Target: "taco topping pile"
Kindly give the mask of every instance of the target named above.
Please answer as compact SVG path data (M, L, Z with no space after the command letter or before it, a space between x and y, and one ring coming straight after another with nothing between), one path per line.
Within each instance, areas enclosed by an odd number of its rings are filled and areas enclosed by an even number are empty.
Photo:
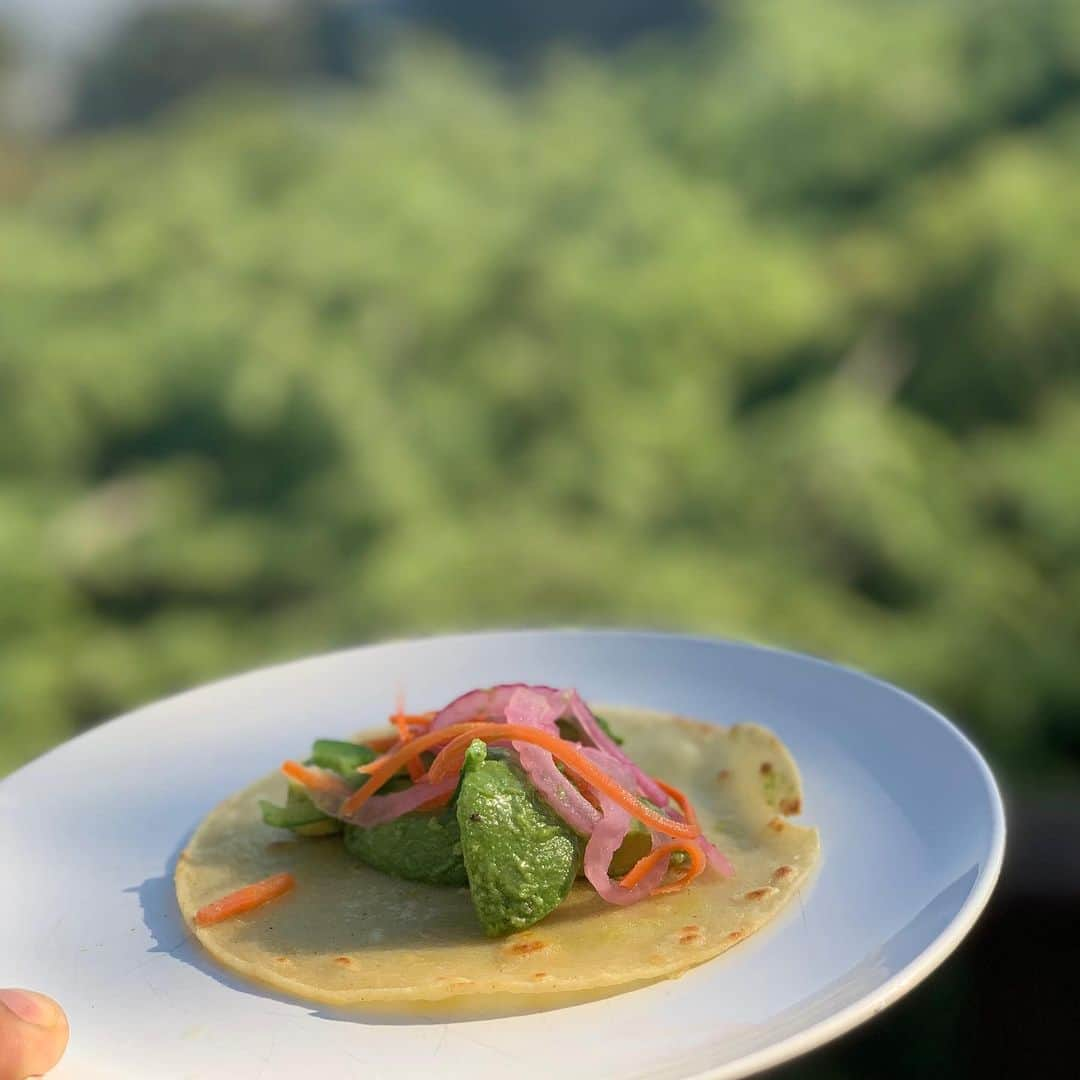
M261 801L264 823L310 837L342 834L346 852L380 871L410 880L469 888L480 923L489 936L503 935L533 925L563 903L579 874L610 904L629 905L653 895L681 891L708 870L726 877L734 873L728 861L704 835L693 806L679 789L644 772L621 748L619 736L572 690L510 684L467 692L436 713L409 715L400 706L391 721L397 734L360 743L317 739L306 762L287 761L281 769L291 783L284 807ZM257 882L239 902L225 896L212 905L211 921L281 894L281 883L259 890Z

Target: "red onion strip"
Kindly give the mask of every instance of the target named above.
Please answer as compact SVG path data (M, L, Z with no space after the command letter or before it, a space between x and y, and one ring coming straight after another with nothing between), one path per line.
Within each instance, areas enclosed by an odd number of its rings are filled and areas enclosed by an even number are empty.
M634 886L628 889L609 876L609 869L612 858L624 840L630 828L631 820L629 813L606 797L601 795L602 816L587 843L584 858L584 872L590 883L603 899L613 904L625 906L646 898L661 882L670 862L668 857L661 858L653 868Z
M489 688L470 691L456 699L440 710L433 720L429 730L437 730L452 724L469 721L481 716L495 721L502 719L507 705L514 692L520 689L528 689L541 694L561 697L560 691L544 686L531 686L521 683L499 685Z
M332 770L317 770L326 773L338 781L338 788L332 791L304 788L314 804L322 812L346 823L366 827L371 827L391 821L435 798L453 791L457 784L457 777L449 777L434 783L419 783L401 791L371 797L354 815L343 815L341 811L342 804L352 794L352 790ZM315 767L308 767L316 772Z
M590 835L600 818L599 814L571 781L559 770L551 753L542 747L516 740L512 745L518 756L522 767L545 801L572 829L584 836ZM560 695L556 700L527 688L520 688L515 691L506 707L505 714L507 721L557 733L557 721L565 707Z
M569 701L572 713L586 735L596 747L606 752L629 768L641 793L658 807L662 809L668 805L669 799L667 794L623 752L620 748L603 730L576 690L572 690Z

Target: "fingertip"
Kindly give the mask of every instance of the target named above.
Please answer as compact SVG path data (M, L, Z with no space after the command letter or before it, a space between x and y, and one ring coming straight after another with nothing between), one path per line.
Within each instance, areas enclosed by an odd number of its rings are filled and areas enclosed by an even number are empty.
M0 989L0 1003L23 1022L42 1028L51 1028L57 1025L64 1016L62 1009L52 998L38 993L19 989Z
M27 1077L41 1075L52 1069L64 1054L68 1043L70 1031L67 1016L57 1002L48 996L20 989L0 989L0 1080L23 1080Z

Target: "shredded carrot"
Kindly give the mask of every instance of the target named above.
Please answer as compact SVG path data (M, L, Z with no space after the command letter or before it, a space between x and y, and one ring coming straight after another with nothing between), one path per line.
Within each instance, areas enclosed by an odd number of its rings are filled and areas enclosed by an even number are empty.
M397 710L391 719L399 734L399 741L401 745L405 745L414 737L409 722L409 718L404 711L404 697L399 693L397 703ZM410 778L415 784L425 772L421 761L417 757L411 757L406 764Z
M681 850L687 853L691 860L691 864L683 874L676 880L652 890L652 896L676 892L682 889L703 872L707 864L705 856L697 845L675 841L659 845L639 860L620 881L621 886L628 889L638 884L660 859Z
M389 752L400 747L403 743L399 727L399 735L385 736L366 739L364 744L384 756ZM437 714L435 711L429 713L404 715L403 719L407 722L410 728L417 727L422 731L426 731ZM382 758L378 758L366 765L358 767L356 771L369 774L375 771L381 763ZM396 723L396 717L391 717L391 722Z
M328 793L345 795L350 790L343 780L331 772L312 769L296 761L287 761L281 766L281 770L289 779L294 780L309 789Z
M686 795L679 789L659 779L654 777L654 782L677 803L686 821L701 832L695 810Z
M674 821L645 805L580 752L577 746L545 731L521 725L489 722L453 724L415 737L406 744L386 755L370 773L370 779L347 799L342 808L342 814L353 814L408 761L441 743L464 742L464 736L492 741L514 740L528 742L545 748L587 782L600 790L650 828L676 838L693 839L700 834L700 828L689 823Z
M400 718L407 722L410 727L415 727L423 729L430 727L431 723L434 719L437 713L433 711L419 714L406 714L402 713L398 714Z
M258 882L245 886L206 905L196 912L195 921L198 926L208 926L249 911L290 891L295 885L295 879L291 873L283 872L274 875Z
M475 725L470 723L467 730L453 739L437 754L428 771L428 778L432 783L459 772L463 765L466 752L474 737L473 729Z

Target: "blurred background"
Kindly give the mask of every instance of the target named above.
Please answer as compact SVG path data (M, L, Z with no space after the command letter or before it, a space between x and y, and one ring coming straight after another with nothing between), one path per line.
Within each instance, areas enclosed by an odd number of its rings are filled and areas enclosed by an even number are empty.
M1080 957L1080 8L1074 0L300 0L185 3L130 0L0 0L0 775L111 714L230 671L379 638L475 627L580 623L665 627L783 644L858 666L914 690L955 717L990 757L1010 798L1011 850L1001 890L972 939L930 982L867 1028L775 1076L1023 1075L1033 1054L1065 1043L1076 1001L1068 960Z

